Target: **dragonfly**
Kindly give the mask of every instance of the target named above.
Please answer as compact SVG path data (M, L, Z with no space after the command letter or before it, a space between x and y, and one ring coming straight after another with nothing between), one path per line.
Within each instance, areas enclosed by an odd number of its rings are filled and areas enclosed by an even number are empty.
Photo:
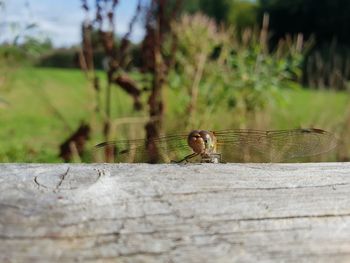
M102 152L112 154L113 162L162 163L183 163L190 162L213 163L242 162L279 162L297 158L307 157L327 152L334 148L337 144L337 138L331 133L321 129L311 128L305 129L301 129L281 130L274 130L268 131L248 129L235 129L218 131L200 130L194 130L188 133L176 134L154 138L150 140L145 139L110 141L103 142L95 146L95 150L102 150Z

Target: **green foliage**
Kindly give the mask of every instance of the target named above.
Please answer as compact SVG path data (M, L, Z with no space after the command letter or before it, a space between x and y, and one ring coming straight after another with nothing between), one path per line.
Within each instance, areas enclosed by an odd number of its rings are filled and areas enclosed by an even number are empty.
M342 0L336 0L332 1L328 0L297 0L260 0L259 14L268 13L270 17L270 28L273 33L271 36L271 43L276 44L280 38L288 34L296 34L301 33L307 38L311 36L315 41L315 46L309 53L304 61L304 83L314 87L329 87L339 89L346 89L350 76L350 72L347 66L350 60L349 55L350 33L350 1Z
M257 15L258 5L254 1L244 0L221 0L217 1L205 0L191 0L183 2L183 13L192 14L200 12L216 20L216 22L225 24L235 26L239 32L244 29L248 27L254 27L257 22Z
M187 1L183 1L182 4L182 11L183 13L187 13L192 14L200 11L200 0L189 0ZM175 1L177 0L172 0Z
M2 64L7 65L11 65L25 63L28 61L28 57L24 50L17 46L9 45L2 45L4 46L0 46L0 60Z
M4 44L0 46L0 63L9 65L30 64L34 64L38 59L42 55L52 49L52 44L50 40L46 39L42 41L35 38L30 37L26 37L26 39L23 43L18 45L14 44L10 45Z
M57 156L59 144L72 133L55 114L52 107L59 111L69 126L73 129L77 128L77 124L84 120L91 121L93 96L89 90L89 86L83 75L79 70L31 68L21 68L16 71L8 71L8 79L0 94L6 101L7 107L0 106L0 162L62 162ZM279 89L280 96L286 97L286 103L282 108L278 104L259 112L259 116L264 122L262 126L258 121L251 124L250 128L263 129L288 129L301 126L306 127L313 126L331 130L339 125L344 119L348 105L348 97L346 93L296 89L287 90ZM119 138L142 138L144 130L144 123L139 123L136 130L135 125L125 124L121 125L123 117L132 117L132 102L129 97L119 90L115 88L113 97L118 106L113 107L113 115L117 124L114 135ZM166 131L170 133L187 132L188 130L180 130L184 119L178 114L187 106L181 89L168 89L167 96L168 111ZM208 117L209 122L199 126L192 126L187 129L202 128L221 128L231 128L230 123L242 117L230 108L223 109L218 107L215 113ZM92 146L100 142L102 138L92 137L87 151L92 151ZM172 81L180 75L173 73ZM206 110L196 116L202 118ZM207 105L202 105L200 109L205 109ZM104 75L99 73L102 80ZM142 76L135 76L136 79ZM145 117L145 122L149 118Z
M30 21L25 20L21 21L24 23L14 22L9 22L5 20L0 22L0 34L4 33L4 30L9 30L11 33L7 38L6 42L0 44L0 67L2 65L11 66L27 64L33 64L38 57L52 49L53 47L52 43L50 39L37 36L34 36L35 32L38 28L37 24ZM0 12L4 10L1 9L6 7L5 1L0 1ZM26 3L25 8L29 8L29 3Z
M275 51L267 53L267 44L264 36L269 32L255 32L251 30L245 30L241 41L236 38L236 32L232 29L218 29L213 21L201 15L184 16L180 22L173 26L174 31L178 39L179 47L176 57L178 65L176 71L172 75L171 86L184 96L188 104L187 111L183 114L191 116L195 107L197 114L196 121L200 123L200 116L217 113L221 110L234 112L240 116L239 123L246 123L249 114L259 111L267 106L280 101L279 91L283 87L299 86L296 82L300 76L301 72L300 66L303 57L300 48L296 41L289 40L281 43Z
M230 10L234 1L230 0L218 0L214 1L210 0L199 0L199 4L201 11L210 17L214 18L217 22L226 22L229 15Z
M236 27L236 28L239 34L240 33L245 29L249 28L253 28L256 26L257 22L257 16L258 6L256 3L248 1L241 0L239 1L235 1L230 10L229 15L228 13L227 23Z
M79 67L78 52L79 52L77 48L59 48L61 49L56 49L52 50L41 56L40 57L37 62L36 65L42 67L49 67L70 68L75 68Z
M48 37L42 40L34 37L28 37L30 36L26 37L25 36L25 40L20 46L29 57L33 58L37 58L43 54L53 49L53 46L51 41Z
M302 33L306 36L315 35L318 41L323 42L328 42L335 38L340 42L350 44L350 16L348 15L350 12L350 1L344 0L277 0L260 0L260 12L261 16L265 12L269 13L271 19L270 24L271 28L274 33L275 40L282 37L287 33Z

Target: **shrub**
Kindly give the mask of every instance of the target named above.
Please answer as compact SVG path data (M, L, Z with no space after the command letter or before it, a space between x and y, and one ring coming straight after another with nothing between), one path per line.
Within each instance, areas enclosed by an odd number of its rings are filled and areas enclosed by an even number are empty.
M248 29L244 30L241 37L237 38L237 32L232 28L226 28L218 27L214 21L200 14L192 16L184 15L180 21L173 25L173 29L178 41L178 48L176 56L176 67L170 79L170 86L177 91L183 102L188 104L186 114L189 118L188 123L194 122L201 123L201 116L218 113L222 108L226 112L237 113L238 118L244 122L247 114L257 112L269 104L278 102L280 98L279 90L284 87L296 86L301 73L302 49L302 36L295 40L288 38L280 42L277 48L271 52L268 51L267 40L268 33L266 27L260 32Z

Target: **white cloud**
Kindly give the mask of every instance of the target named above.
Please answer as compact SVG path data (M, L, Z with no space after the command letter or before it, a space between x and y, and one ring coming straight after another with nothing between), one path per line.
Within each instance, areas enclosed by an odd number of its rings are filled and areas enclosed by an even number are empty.
M24 29L26 25L33 23L37 24L38 29L27 32L28 34L46 36L52 40L55 46L67 46L80 43L81 39L81 24L84 18L84 13L80 6L80 1L75 1L63 0L59 1L29 0L14 0L6 2L4 16L0 17L0 42L13 40L14 36ZM136 0L124 0L117 8L116 19L116 30L118 35L123 35L127 32L130 20L134 12ZM142 38L144 33L141 24L136 24L131 36L131 40L139 42ZM15 31L8 26L12 23L19 26ZM27 6L26 2L30 3Z

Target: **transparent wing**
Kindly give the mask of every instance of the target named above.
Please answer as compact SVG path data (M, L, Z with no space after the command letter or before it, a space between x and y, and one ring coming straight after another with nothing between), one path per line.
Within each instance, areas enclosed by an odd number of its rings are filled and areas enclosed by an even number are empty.
M187 143L187 134L177 134L156 138L154 141L156 148L156 153L150 150L147 146L147 140L143 139L131 140L107 141L99 144L95 146L95 153L99 154L99 159L105 161L106 154L112 155L112 161L117 162L134 162L138 163L147 162L153 162L151 154L156 154L156 162L169 162L172 160L177 160L181 159L192 152Z
M316 155L330 150L336 146L337 141L333 134L320 129L295 129L291 130L264 131L256 130L230 130L213 132L217 138L218 150L222 155L223 161L228 162L232 161L247 162L247 161L254 162L278 162L294 158Z
M231 130L217 131L213 132L217 139L217 152L221 154L222 162L278 162L288 160L294 158L316 155L330 150L336 146L337 142L336 138L331 133L318 129L301 129L272 131L250 130ZM152 162L152 154L146 146L148 141L142 139L137 140L125 140L104 142L96 146L96 151L102 155L99 160L105 161L107 151L113 158L108 161L121 162ZM187 138L188 134L176 134L157 138L154 140L157 151L157 162L169 162L172 160L179 160L192 153L192 151L187 143Z

